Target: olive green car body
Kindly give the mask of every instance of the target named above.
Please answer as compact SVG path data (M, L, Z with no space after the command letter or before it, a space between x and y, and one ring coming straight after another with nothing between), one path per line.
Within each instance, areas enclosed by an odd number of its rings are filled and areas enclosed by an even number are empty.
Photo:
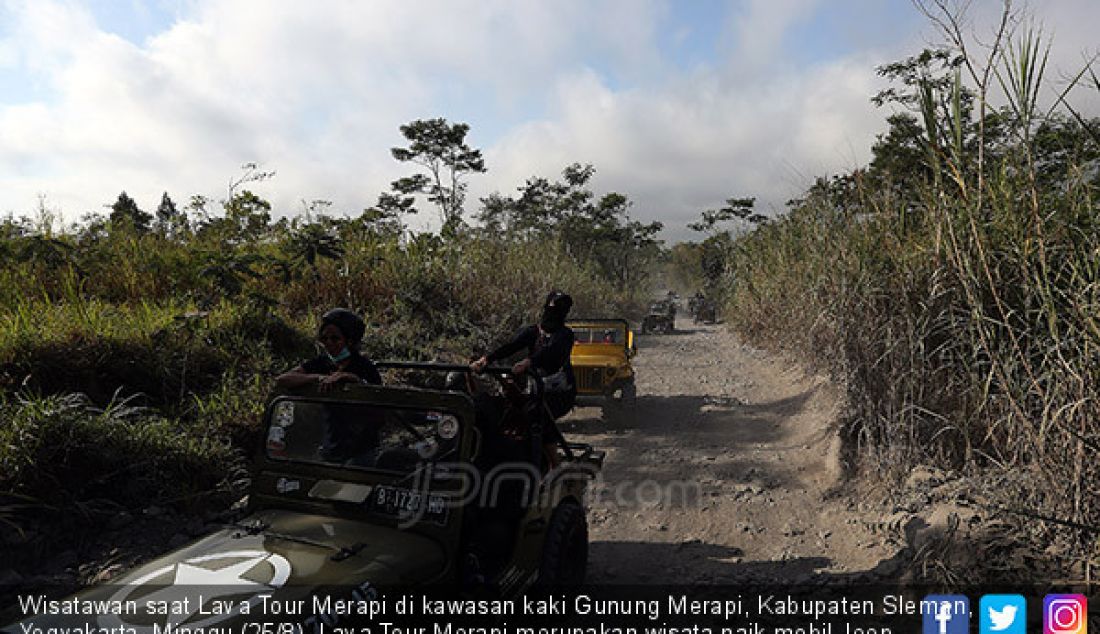
M466 493L454 465L472 464L480 445L472 398L463 392L410 387L339 384L336 390L322 393L313 388L275 391L265 410L265 445L255 459L244 518L134 569L107 585L93 586L76 595L77 600L131 600L150 595L141 586L174 587L183 583L202 583L202 587L178 588L184 594L233 597L239 605L252 602L256 611L262 594L283 605L321 595L344 598L350 593L360 597L391 588L430 586L462 590L468 503L453 503ZM285 413L361 406L389 411L423 413L431 424L448 424L445 437L430 440L451 449L436 458L448 458L449 468L415 471L357 467L288 458L278 451L292 422L275 420ZM503 595L516 593L545 580L548 538L564 508L582 522L586 487L602 466L604 453L582 444L570 444L556 469L538 474L537 495L521 515L508 562L483 585ZM102 616L44 615L29 620L41 627L118 626L134 627L139 634L153 632L151 623L165 616L121 617ZM239 612L212 616L199 613L174 617L180 627L229 627L250 619ZM419 499L417 512L380 512L377 496L397 490L403 501ZM290 617L300 623L330 622L333 615L315 614ZM423 508L436 498L446 500L445 513L425 513ZM1 631L21 631L20 625L10 625ZM584 528L584 550L587 554L587 532ZM426 443L428 431L419 432Z

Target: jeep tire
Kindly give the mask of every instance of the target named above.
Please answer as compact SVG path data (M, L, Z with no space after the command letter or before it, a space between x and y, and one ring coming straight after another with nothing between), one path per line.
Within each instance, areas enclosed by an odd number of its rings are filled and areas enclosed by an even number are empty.
M553 587L577 586L583 583L587 567L588 551L588 538L587 525L583 508L573 502L568 501L562 503L555 509L547 529L539 578L539 585Z
M636 403L637 395L637 389L633 379L627 383L623 383L620 394L620 399L624 404L633 405Z

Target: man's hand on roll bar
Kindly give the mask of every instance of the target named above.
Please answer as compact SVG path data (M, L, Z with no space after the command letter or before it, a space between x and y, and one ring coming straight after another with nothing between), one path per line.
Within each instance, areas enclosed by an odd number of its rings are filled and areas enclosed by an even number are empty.
M530 358L525 358L514 365L512 369L513 374L518 377L526 374L531 366L531 362Z
M470 363L469 368L475 373L481 373L489 363L487 356L483 356L478 359Z

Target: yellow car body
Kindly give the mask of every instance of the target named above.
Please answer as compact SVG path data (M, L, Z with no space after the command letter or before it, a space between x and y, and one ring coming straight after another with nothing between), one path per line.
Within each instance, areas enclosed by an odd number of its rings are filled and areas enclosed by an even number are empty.
M577 384L578 397L600 397L633 400L636 395L634 370L630 361L636 352L633 333L625 319L581 319L567 322L574 334L575 340L571 356L571 360Z

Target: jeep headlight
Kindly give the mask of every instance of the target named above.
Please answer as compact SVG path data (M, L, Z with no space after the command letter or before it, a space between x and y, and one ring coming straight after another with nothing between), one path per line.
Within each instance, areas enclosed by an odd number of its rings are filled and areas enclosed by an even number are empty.
M290 427L294 422L295 410L294 403L290 401L281 401L276 407L273 421L275 426L282 427Z
M446 415L437 423L437 433L443 440L452 440L457 436L459 429L458 419L450 415Z
M608 367L605 371L606 377L609 379L614 378L616 374L616 369L613 367Z

